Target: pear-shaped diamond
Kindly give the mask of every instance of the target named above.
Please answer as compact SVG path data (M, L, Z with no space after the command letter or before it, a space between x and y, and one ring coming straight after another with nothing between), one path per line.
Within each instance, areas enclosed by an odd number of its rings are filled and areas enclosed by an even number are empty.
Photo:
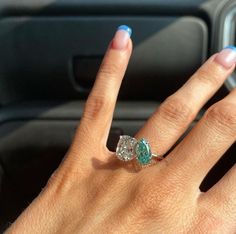
M136 146L135 151L139 164L144 165L146 165L150 163L152 156L151 149L149 144L144 138L142 139L138 142Z

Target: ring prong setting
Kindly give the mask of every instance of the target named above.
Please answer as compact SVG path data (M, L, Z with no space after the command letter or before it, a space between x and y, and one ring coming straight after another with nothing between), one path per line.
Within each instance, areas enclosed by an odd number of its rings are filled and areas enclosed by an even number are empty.
M133 160L135 158L140 166L146 166L151 165L152 161L153 156L154 157L159 161L160 161L164 158L163 157L155 154L152 154L151 147L148 141L144 138L138 140L132 137L127 135L122 135L124 136L120 136L119 142L118 142L116 150L116 154L117 158L125 162Z

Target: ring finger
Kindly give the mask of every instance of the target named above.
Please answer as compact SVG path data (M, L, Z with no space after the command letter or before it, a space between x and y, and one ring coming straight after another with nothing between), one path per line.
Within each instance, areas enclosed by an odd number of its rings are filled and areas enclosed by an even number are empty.
M139 132L137 133L136 138L140 138L143 137L148 139L154 152L160 155L165 154L176 142L186 130L204 104L209 100L220 87L233 70L235 66L236 58L236 52L234 48L228 47L223 50L219 53L214 55L192 76L188 82L184 85L175 93L166 99L162 105L158 108Z

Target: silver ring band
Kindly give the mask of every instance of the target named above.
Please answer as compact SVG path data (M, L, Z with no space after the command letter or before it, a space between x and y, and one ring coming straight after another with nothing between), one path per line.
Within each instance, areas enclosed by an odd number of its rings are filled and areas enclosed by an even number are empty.
M163 160L164 158L164 157L160 155L152 154L152 157L158 158L159 160Z

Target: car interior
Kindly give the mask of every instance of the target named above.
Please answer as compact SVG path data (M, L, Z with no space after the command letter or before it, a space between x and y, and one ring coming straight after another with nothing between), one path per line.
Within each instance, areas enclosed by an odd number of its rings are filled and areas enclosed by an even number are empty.
M159 105L171 94L181 87L209 56L227 46L236 44L236 0L117 0L45 0L41 1L25 0L0 0L0 143L0 231L3 232L8 227L42 190L53 171L57 168L68 149L83 112L83 108L94 81L102 59L109 42L118 26L124 24L131 26L133 30L132 37L134 48L130 63L121 88L107 147L113 151L121 134L134 135ZM212 169L201 184L201 190L206 191L220 179L235 163L236 148L234 144ZM212 104L226 96L236 85L236 74L229 77L225 84L200 112L191 127L200 119L207 108Z

